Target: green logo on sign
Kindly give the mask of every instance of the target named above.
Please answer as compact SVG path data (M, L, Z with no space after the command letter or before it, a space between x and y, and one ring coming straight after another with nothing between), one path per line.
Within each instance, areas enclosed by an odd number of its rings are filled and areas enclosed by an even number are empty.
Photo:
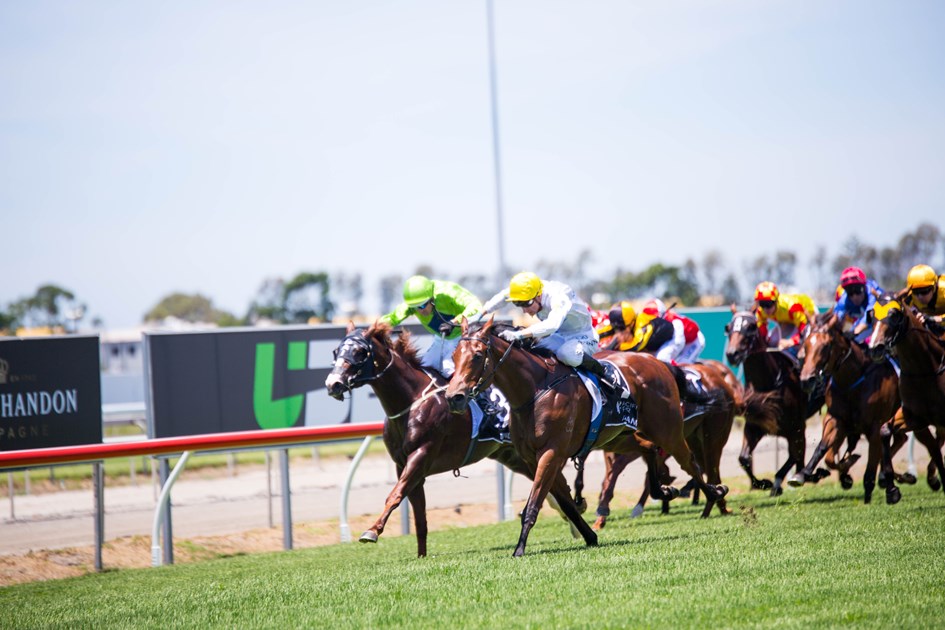
M287 428L295 425L302 410L305 395L301 394L273 400L273 382L275 370L275 343L258 343L256 347L253 398L254 413L258 424L262 429ZM287 368L291 370L304 370L306 366L307 342L289 342Z

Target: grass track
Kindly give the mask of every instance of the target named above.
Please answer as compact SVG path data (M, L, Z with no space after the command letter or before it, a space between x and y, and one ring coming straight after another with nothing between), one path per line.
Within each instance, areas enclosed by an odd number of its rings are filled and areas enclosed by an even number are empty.
M731 500L737 516L700 521L697 509L678 500L670 517L659 516L653 505L643 519L630 521L616 512L595 549L570 538L565 523L544 512L531 536L525 559L510 558L519 530L518 522L432 532L429 559L416 559L413 537L382 539L378 545L341 545L262 555L225 558L199 564L112 572L65 580L0 588L0 628L101 627L409 627L413 628L516 627L546 628L575 627L852 627L903 628L941 627L945 602L945 497L921 485L903 488L903 502L887 507L880 491L873 505L862 506L860 493L845 493L835 484L794 490L780 499L741 494Z

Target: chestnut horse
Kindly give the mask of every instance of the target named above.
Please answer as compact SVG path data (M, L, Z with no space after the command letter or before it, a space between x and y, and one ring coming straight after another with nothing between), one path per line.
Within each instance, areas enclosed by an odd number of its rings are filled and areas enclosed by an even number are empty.
M826 385L825 397L827 410L823 418L822 438L807 465L788 480L789 485L799 487L809 480L817 481L822 477L814 470L826 453L826 467L839 471L842 488L849 489L854 484L848 471L859 457L851 452L860 436L866 436L869 445L866 470L864 474L864 503L870 503L876 483L876 475L882 452L881 426L893 417L900 405L899 378L889 361L875 363L867 355L867 351L842 332L843 321L832 312L819 316L799 355L803 362L800 376L802 387L809 392ZM905 435L900 431L893 446L894 453L905 442ZM843 458L837 463L836 458L843 443L848 440L848 446Z
M393 342L390 327L385 324L376 324L366 329L357 330L350 324L345 337L335 351L335 365L326 380L327 392L340 401L346 392L365 384L371 385L386 413L383 437L385 445L396 465L398 480L387 499L382 513L374 525L360 536L360 542L377 542L391 514L406 496L413 508L417 533L418 557L426 556L427 526L423 483L429 475L456 470L487 457L494 459L531 479L530 471L509 442L477 441L471 445L472 422L471 413L451 414L442 393L446 386L446 378L423 369L406 332ZM562 496L570 502L569 489L562 474L554 481Z
M554 480L560 475L567 460L579 454L592 431L592 397L574 369L561 363L549 353L538 354L501 338L498 333L503 326L491 318L484 324L471 327L464 320L462 337L454 354L455 370L446 392L451 410L463 412L470 399L493 382L505 395L511 407L511 435L514 446L534 474L534 482L522 515L521 533L513 556L523 556L529 533L536 521L539 509L549 492L557 498ZM710 503L723 498L728 488L706 484L700 466L685 441L678 389L674 377L666 365L651 356L641 354L602 352L594 356L614 364L625 380L637 407L637 427L635 431L624 426L601 426L592 446L623 452L642 452L650 470L656 470L656 450L660 447L673 456L685 471L694 477ZM672 497L672 489L661 487L655 473L648 478L651 494L658 498ZM596 545L597 536L585 522L587 545Z
M775 393L780 412L776 422L754 422L746 417L740 463L750 478L752 489L771 489L771 496L781 495L784 478L793 465L799 470L804 466L806 444L805 431L806 420L824 404L822 394L812 401L801 387L798 366L793 358L776 349L769 349L760 334L756 317L752 312L733 312L733 318L725 328L728 339L725 351L728 362L735 367L744 363L744 376L749 393ZM756 478L753 472L752 454L763 435L772 433L788 440L788 459L776 473L774 483L769 480Z
M902 299L906 294L904 290L894 295L883 295L878 298L873 310L876 323L870 342L870 352L873 360L882 360L885 353L890 352L895 354L901 369L899 388L902 401L902 415L905 429L913 431L914 435L928 450L940 477L945 478L945 466L939 444L929 430L930 425L945 427L945 341L921 323L913 307L903 304ZM889 504L897 503L902 497L894 482L892 463L892 447L890 443L894 427L890 422L883 430L883 470L886 480L886 499Z
M735 415L742 413L742 386L729 368L719 361L708 361L684 366L698 372L709 400L701 404L683 400L684 427L687 443L701 465L709 484L721 484L720 462L723 449L729 437ZM639 453L621 453L605 452L605 473L601 489L594 528L600 530L605 526L618 477L625 468L638 457ZM646 489L631 513L635 516L640 515L648 495ZM731 513L724 498L717 501L720 513L726 515ZM694 504L698 502L699 492L698 487L692 491ZM664 499L662 513L668 513L670 503ZM661 469L660 473L662 482L666 480L667 470ZM711 506L706 506L702 516L707 517Z

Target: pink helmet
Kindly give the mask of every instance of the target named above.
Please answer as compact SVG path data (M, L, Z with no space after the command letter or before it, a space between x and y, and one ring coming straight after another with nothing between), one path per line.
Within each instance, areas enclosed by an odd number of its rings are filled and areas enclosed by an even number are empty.
M840 284L844 288L848 286L857 284L864 285L866 284L866 276L864 271L857 267L847 267L841 274Z

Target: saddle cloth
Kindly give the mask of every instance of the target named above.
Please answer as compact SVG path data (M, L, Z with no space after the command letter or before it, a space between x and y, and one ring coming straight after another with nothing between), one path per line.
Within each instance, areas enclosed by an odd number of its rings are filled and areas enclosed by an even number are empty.
M486 414L476 398L472 400L470 406L472 417L472 441L493 441L501 443L511 443L509 427L510 407L508 401L499 389L493 386L486 391L491 407Z

